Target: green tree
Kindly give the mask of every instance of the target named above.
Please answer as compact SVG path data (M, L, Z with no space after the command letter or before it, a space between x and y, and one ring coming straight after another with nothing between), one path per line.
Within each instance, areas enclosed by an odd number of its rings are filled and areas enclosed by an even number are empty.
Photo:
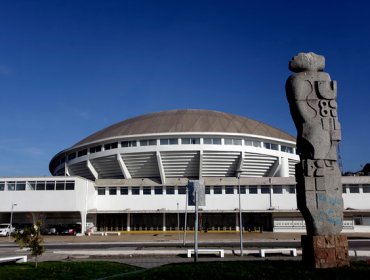
M30 227L26 227L23 231L17 231L11 234L14 238L14 241L19 245L21 249L25 247L26 247L30 248L32 257L35 257L35 266L37 269L38 261L38 256L41 256L44 252L45 250L43 244L43 239L40 232L41 228L41 223L39 220L36 224Z

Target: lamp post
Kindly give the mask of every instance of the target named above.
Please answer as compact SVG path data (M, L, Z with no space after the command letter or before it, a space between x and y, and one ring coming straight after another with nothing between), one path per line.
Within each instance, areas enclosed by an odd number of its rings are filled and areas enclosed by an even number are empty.
M14 206L18 206L17 205L16 203L12 203L11 205L11 209L10 224L10 229L9 238L10 238L13 226L12 227L13 217L13 212Z
M239 169L237 171L236 169L236 174L238 181L238 190L239 208L239 222L240 240L240 256L243 256L243 229L242 216L241 199L241 193L240 180L240 176L243 170Z

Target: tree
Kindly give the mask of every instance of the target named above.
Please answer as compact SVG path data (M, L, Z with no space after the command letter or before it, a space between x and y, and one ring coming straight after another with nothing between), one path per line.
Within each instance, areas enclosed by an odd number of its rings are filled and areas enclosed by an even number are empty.
M39 220L36 224L30 227L26 227L23 231L17 231L13 233L12 234L15 240L14 241L19 245L21 249L25 247L27 247L31 249L31 255L36 258L35 259L35 266L37 269L38 261L38 256L41 256L44 252L45 250L43 244L42 246L43 240L43 239L40 232L41 228L41 223Z

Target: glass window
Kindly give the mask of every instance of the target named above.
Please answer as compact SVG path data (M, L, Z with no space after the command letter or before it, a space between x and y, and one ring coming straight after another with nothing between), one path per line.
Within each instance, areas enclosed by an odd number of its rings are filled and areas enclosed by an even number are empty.
M240 139L229 138L225 138L224 141L225 145L242 145L242 140Z
M143 194L146 195L151 195L151 187L143 187Z
M7 190L10 191L15 191L15 182L7 182Z
M115 187L109 187L109 195L117 195L117 188Z
M257 186L249 186L249 194L257 194L258 193L257 190Z
M55 190L55 181L47 181L46 184L46 190Z
M276 194L282 194L282 186L273 186L273 193Z
M225 189L225 194L234 194L234 186L226 186Z
M287 192L290 194L295 194L295 186L288 186L287 188Z
M350 193L359 193L359 186L357 185L353 186L351 186L349 187Z
M26 187L26 182L22 182L24 181L20 182L16 182L16 190L19 191L25 191Z
M261 194L270 194L270 187L266 186L261 186Z
M213 189L213 193L216 194L222 194L222 186L214 186Z
M205 186L205 194L210 194L210 186Z
M293 153L293 148L288 146L283 146L283 144L281 147L281 151L284 152L289 153Z
M137 145L137 141L135 140L131 140L133 141L125 141L121 142L121 146L124 147L136 147Z
M182 144L200 144L200 138L182 138L181 141Z
M105 195L105 187L98 187L97 189L98 195Z
M4 191L5 189L5 183L4 182L0 182L0 191Z
M184 186L179 186L178 189L178 194L186 194L186 187Z
M261 147L261 143L260 141L252 140L245 140L245 145L259 148Z
M36 190L45 190L45 183L47 182L43 181L37 181L36 186Z
M278 150L278 145L276 144L268 143L264 142L264 148L274 150Z
M342 187L342 193L346 193L346 187L348 186L344 185Z
M27 182L27 189L30 190L35 190L36 188L36 182L34 181L31 181Z
M63 181L57 181L56 184L56 188L54 189L59 190L64 190L65 188L65 182Z
M203 143L206 144L221 145L221 138L204 138Z
M118 142L113 142L115 143L109 143L104 145L104 150L109 150L118 148Z
M157 143L156 139L147 139L145 140L140 140L140 146L146 146L157 145Z
M83 150L78 151L78 157L81 157L87 155L87 149L83 149Z
M163 187L161 186L156 186L154 189L155 196L156 195L162 195L163 193Z
M178 139L176 138L170 138L168 139L160 139L160 145L174 145L178 144Z
M128 195L128 187L121 187L120 190L120 194L123 195Z
M134 195L139 195L140 193L140 187L131 187L131 194Z
M91 152L89 153L93 153L100 152L102 148L102 146L94 146L96 147L91 147L89 151Z
M363 185L363 193L370 193L370 185Z
M240 186L240 193L242 194L246 194L246 186ZM239 187L238 186L236 187L237 193L238 195L239 193Z
M166 194L169 195L174 195L175 194L175 190L174 186L167 186L166 189Z
M74 190L75 186L75 182L73 181L67 181L66 184L66 190Z
M72 159L76 158L76 153L72 153L68 155L68 160L72 160Z

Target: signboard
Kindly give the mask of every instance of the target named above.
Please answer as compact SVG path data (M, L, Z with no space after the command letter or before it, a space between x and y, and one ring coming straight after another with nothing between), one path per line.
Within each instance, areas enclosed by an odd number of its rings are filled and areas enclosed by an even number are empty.
M189 180L187 188L188 198L188 206L195 206L196 204L195 198L197 198L197 205L200 206L204 206L206 205L205 196L205 191L204 180Z

